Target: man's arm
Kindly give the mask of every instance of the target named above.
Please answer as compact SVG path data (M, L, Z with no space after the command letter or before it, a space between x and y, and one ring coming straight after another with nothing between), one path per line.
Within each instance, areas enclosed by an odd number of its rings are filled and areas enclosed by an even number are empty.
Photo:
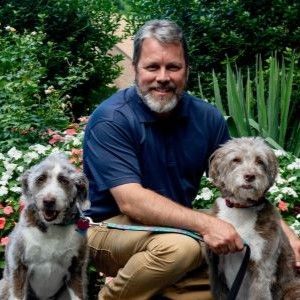
M137 183L130 183L115 187L110 190L118 205L122 213L143 224L162 226L171 226L195 231L202 235L204 240L213 251L218 254L225 254L229 252L241 251L243 248L243 242L232 225L219 219L200 212L182 206L174 202L169 199L143 187Z
M295 254L296 263L296 267L299 268L300 268L300 240L299 238L289 226L282 220L281 221L281 225L283 230L287 236L289 240L293 250Z

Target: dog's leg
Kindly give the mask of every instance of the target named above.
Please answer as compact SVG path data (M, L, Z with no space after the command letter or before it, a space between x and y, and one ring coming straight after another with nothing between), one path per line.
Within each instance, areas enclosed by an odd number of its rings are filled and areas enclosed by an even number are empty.
M9 299L20 300L26 299L27 287L28 283L27 282L27 267L21 263L19 263L18 267L14 270L12 272L11 277L12 281L10 297Z
M222 256L220 257L215 254L207 248L206 251L206 256L209 267L210 282L211 286L211 291L213 295L214 299L216 299L220 300L227 299L227 296L229 291L226 284L226 280L224 274L224 273L219 270L219 264L223 264L222 260Z
M263 262L254 263L253 270L252 268L253 271L251 275L252 278L249 290L249 296L247 300L273 300L272 294L271 291L271 286L274 279L273 274L269 271L273 269L272 268L268 268L268 264L271 262L265 261L266 262L261 263ZM264 268L261 267L264 266Z
M0 299L3 300L8 300L9 298L9 286L7 280L3 278L0 282Z
M84 243L79 252L79 256L72 259L72 263L70 269L69 268L70 274L70 279L68 283L68 289L71 300L79 300L86 299L86 280L87 282L86 275L87 261L88 251Z

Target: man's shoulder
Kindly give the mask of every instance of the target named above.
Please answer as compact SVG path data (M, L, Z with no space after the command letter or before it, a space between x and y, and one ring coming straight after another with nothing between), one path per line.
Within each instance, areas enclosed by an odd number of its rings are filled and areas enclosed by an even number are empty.
M117 92L99 104L92 114L90 120L92 123L97 122L95 123L106 121L115 121L121 115L131 114L131 108L129 103L132 101L130 94L133 93L133 87L123 89Z

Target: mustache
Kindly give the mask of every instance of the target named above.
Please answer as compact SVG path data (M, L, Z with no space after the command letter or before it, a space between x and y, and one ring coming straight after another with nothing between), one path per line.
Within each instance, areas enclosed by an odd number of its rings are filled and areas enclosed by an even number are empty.
M161 89L173 91L176 91L176 85L171 82L164 82L162 83L157 83L150 86L149 89Z

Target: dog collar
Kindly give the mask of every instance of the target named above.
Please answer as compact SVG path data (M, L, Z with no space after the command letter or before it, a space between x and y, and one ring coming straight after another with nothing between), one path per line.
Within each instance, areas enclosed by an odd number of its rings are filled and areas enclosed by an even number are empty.
M248 208L258 206L265 202L267 200L263 197L257 201L252 200L248 200L249 204L242 204L234 202L233 202L229 199L225 198L225 202L227 207L232 208Z
M78 229L75 229L81 233L83 233L87 231L87 230L90 226L89 220L85 218L80 217L75 224L76 224L77 228Z

